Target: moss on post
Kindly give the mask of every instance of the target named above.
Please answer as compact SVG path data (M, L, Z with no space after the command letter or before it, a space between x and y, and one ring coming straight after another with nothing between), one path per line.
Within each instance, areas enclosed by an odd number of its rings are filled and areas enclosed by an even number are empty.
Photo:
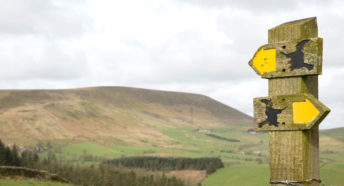
M273 28L268 31L268 42L271 43L276 43L290 41L296 40L300 40L317 37L318 35L318 30L316 17L312 17L310 18L309 18L298 20L293 21L282 24Z
M319 133L318 126L314 126L311 130L287 131L269 131L270 147L270 180L275 180L280 181L284 180L293 181L305 181L313 179L319 179ZM269 44L284 42L291 42L311 38L315 38L318 36L318 32L316 18L311 18L303 19L282 24L269 30ZM317 98L318 96L318 75L313 75L311 76L287 77L269 79L269 96L287 95L307 93L311 94ZM303 185L319 185L319 183L314 181L303 183ZM322 46L317 52L322 54ZM278 185L284 186L286 184L271 184L275 186Z

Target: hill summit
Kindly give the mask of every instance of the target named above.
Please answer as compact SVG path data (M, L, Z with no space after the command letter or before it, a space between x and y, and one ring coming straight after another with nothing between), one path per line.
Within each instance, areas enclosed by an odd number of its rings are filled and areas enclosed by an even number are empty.
M231 125L237 125L246 129L251 128L252 118L239 111L206 96L195 94L122 87L95 87L87 88L60 90L0 90L0 135L3 141L9 144L31 145L44 140L63 140L96 141L103 144L140 144L150 140L160 145L174 144L168 142L173 140L160 131L165 128L182 128L180 127L199 129L215 127L219 128Z

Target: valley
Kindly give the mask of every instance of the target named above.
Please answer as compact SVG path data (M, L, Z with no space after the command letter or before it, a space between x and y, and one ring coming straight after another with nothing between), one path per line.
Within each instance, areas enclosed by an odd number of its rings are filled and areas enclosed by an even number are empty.
M226 166L210 175L194 171L192 181L186 177L184 173L174 173L178 179L179 177L190 185L197 185L200 181L205 186L220 185L249 185L253 183L257 185L267 185L269 177L269 151L268 133L261 132L257 133L252 131L252 117L208 97L196 94L150 90L124 87L95 87L89 88L62 90L0 90L0 135L3 142L8 145L16 144L19 149L36 149L42 158L47 157L50 153L54 153L59 161L81 166L96 165L103 161L111 159L135 156L182 157L198 158L203 157L213 157L220 158ZM320 149L321 177L326 184L339 185L344 182L342 176L344 172L344 128L325 130L320 132ZM253 179L244 179L248 174ZM173 173L166 171L166 175Z

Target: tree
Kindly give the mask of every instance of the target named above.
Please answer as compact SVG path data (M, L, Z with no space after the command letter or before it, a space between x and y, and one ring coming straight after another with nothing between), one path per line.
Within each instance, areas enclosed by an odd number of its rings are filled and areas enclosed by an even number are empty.
M4 144L2 142L0 138L0 165L5 165L6 163L5 153L6 149Z
M11 153L12 160L11 165L16 166L20 166L20 160L18 154L18 149L16 145L15 144L12 148Z

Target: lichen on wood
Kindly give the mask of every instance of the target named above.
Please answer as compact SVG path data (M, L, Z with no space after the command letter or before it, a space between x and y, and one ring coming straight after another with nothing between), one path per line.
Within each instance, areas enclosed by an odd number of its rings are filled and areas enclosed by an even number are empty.
M315 178L319 178L319 130L317 125L308 130L286 131L269 131L270 155L270 180L298 180L302 181ZM318 31L316 17L304 19L282 24L269 30L268 39L269 44L298 41L318 37ZM289 77L277 78L269 79L269 96L280 95L287 95L307 93L312 94L316 99L318 96L318 79L317 75L309 75L311 76ZM315 182L303 184L306 185L318 186L319 184ZM319 47L317 54L322 55L322 47ZM283 184L270 184L274 186L281 185Z
M300 94L296 95L282 95L266 97L254 98L254 122L255 124L254 129L258 131L286 130L306 130L318 125L326 116L330 110L313 96L310 94ZM299 123L294 121L294 103L306 103L307 100L319 113L314 113L314 119L303 123ZM309 110L305 110L302 112L309 112Z
M322 74L322 38L309 38L307 39L299 40L295 40L288 42L282 42L266 44L259 48L253 58L249 61L249 65L255 70L257 74L264 78L268 79L273 78L295 76L300 76ZM276 52L275 58L272 62L268 57L261 60L260 66L254 63L254 60L258 60L256 58L257 53L261 52L262 47L264 51L274 49ZM264 68L264 64L274 63L275 63L275 69L272 71L259 71L258 68ZM268 59L268 63L263 62Z

